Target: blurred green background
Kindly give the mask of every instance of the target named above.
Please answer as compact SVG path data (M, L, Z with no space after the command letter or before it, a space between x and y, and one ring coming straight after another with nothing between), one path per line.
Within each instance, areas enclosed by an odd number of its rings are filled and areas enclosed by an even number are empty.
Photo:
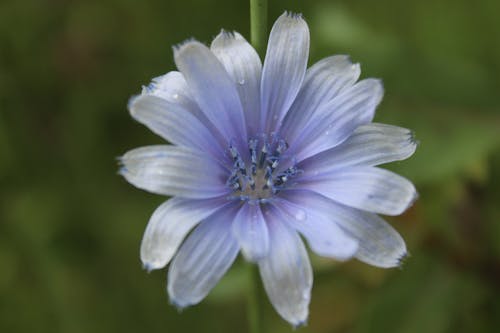
M249 14L247 1L93 0L2 0L0 10L0 332L246 332L245 292L247 264L240 259L205 301L180 313L167 303L165 270L148 274L141 268L138 253L142 233L152 211L165 199L134 188L117 175L116 157L137 146L161 143L161 139L131 119L126 109L127 100L153 77L174 69L171 46L193 36L208 44L222 27L249 36ZM499 0L327 1L270 1L269 18L270 25L285 9L304 13L311 30L311 64L324 56L343 52L362 64L363 77L382 77L386 93L375 120L414 129L421 145L412 159L388 166L413 180L420 192L420 200L405 215L389 219L407 241L411 256L401 270L383 270L353 261L342 264L314 257L315 279L308 326L298 332L495 332L500 326L500 26L498 19ZM291 332L291 327L279 318L266 299L264 311L269 332Z

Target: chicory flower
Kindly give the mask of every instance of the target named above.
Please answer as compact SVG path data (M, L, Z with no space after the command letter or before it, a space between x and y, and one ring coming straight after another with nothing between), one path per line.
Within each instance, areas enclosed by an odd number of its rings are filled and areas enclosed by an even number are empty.
M173 49L177 70L157 78L137 96L130 100L129 109L133 117L170 143L131 150L121 158L121 174L132 184L147 191L172 197L154 211L146 229L141 247L141 259L147 270L160 269L170 263L168 274L168 293L172 302L180 307L196 304L206 296L230 267L240 252L249 261L258 264L265 289L274 307L283 318L295 326L307 320L313 276L307 252L300 235L305 239L313 252L321 256L342 260L354 258L378 267L396 267L406 252L405 243L398 233L377 214L398 215L405 211L416 199L416 190L410 181L377 165L407 158L415 151L416 143L410 130L372 122L376 108L382 99L383 87L378 79L359 80L360 66L342 55L325 58L307 69L309 46L309 29L302 16L285 13L275 23L271 31L264 65L249 43L238 33L221 32L209 47L192 39Z

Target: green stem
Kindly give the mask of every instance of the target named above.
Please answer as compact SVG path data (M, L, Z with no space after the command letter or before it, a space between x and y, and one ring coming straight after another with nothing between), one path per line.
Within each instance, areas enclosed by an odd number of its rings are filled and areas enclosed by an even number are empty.
M263 306L262 302L263 298L263 289L260 284L260 276L258 266L254 264L248 264L249 268L248 308L249 332L252 333L265 333L263 322ZM264 56L267 38L267 9L268 7L267 0L250 0L250 21L251 43L261 57Z
M259 282L260 280L260 276L258 266L254 264L247 264L249 267L249 277L248 300L248 309L249 331L251 333L264 333L263 316L263 304L261 304L263 297L263 291L261 286Z
M264 55L266 42L267 38L267 0L250 0L250 9L251 43L257 51L261 57Z

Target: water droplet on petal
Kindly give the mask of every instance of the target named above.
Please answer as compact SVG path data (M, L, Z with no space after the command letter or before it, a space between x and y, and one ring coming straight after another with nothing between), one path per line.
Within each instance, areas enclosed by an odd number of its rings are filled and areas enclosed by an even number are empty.
M307 215L305 211L303 210L298 210L296 211L294 216L296 220L300 221L304 221L306 219L306 215Z
M171 96L175 99L178 99L179 95L177 94L173 94L173 96Z
M238 81L239 86L240 85L244 85L245 84L245 80L243 79L242 79Z

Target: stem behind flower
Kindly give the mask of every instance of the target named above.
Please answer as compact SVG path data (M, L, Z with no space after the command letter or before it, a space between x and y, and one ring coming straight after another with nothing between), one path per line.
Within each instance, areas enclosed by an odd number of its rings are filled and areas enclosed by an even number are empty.
M250 14L251 36L251 43L257 51L262 58L265 52L265 48L267 37L267 0L250 0Z

